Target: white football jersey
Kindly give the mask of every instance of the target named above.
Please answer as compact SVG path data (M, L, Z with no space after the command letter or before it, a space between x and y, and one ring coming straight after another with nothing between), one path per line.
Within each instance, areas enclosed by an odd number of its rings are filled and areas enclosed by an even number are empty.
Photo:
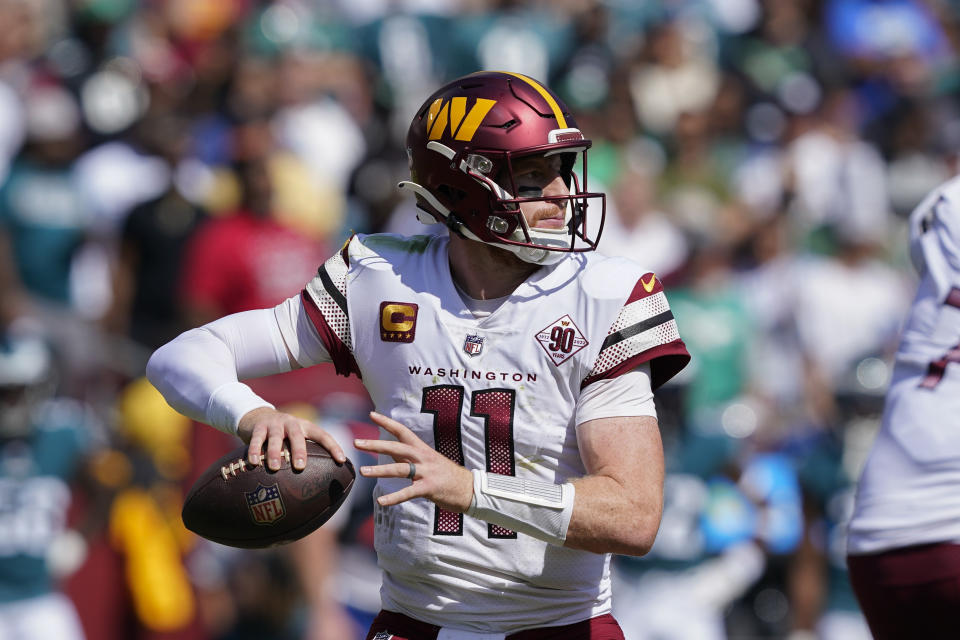
M617 376L648 362L654 389L675 374L689 359L659 282L654 275L623 259L576 253L552 266L541 268L492 313L479 319L469 311L456 289L449 270L447 237L419 236L408 238L385 235L358 236L321 267L302 295L304 306L340 374L359 374L378 411L410 427L422 440L465 467L559 484L586 474L578 449L574 415L583 389L592 382ZM447 511L422 498L375 510L375 544L383 574L382 607L434 624L482 632L505 633L536 626L567 624L610 611L609 556L559 547L462 514ZM397 491L410 481L403 479L379 479L375 496Z
M910 254L921 278L898 348L892 382L887 393L882 425L860 478L855 508L848 532L848 550L855 554L939 541L960 541L960 428L960 355L960 178L955 178L934 191L915 209L910 218Z

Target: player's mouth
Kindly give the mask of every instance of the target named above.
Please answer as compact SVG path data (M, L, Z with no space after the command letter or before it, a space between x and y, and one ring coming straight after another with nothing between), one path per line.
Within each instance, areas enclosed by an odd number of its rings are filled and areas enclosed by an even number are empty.
M537 215L532 226L538 229L562 229L566 227L564 211L560 210L555 213L551 213L542 215Z

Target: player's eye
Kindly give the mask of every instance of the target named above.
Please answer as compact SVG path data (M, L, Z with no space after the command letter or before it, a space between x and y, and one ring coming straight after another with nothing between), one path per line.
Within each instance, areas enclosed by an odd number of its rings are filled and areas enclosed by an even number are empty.
M526 177L539 175L541 172L540 168L535 166L526 166L522 167L515 171L515 176L520 177Z

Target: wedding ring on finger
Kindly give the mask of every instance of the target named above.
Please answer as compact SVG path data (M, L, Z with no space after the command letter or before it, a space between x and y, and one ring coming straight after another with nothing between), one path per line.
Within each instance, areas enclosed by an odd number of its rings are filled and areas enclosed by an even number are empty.
M407 475L407 479L413 480L415 476L416 472L416 466L413 462L408 462L409 467L409 471Z

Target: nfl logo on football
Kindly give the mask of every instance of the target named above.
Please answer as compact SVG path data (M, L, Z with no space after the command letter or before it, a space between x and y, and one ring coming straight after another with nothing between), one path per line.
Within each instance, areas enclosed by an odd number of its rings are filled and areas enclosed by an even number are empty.
M471 356L476 356L480 354L483 348L484 338L478 335L467 335L465 341L463 348L464 352Z
M256 490L245 494L252 517L256 524L269 525L282 518L285 514L285 509L277 485L264 486L260 484Z

